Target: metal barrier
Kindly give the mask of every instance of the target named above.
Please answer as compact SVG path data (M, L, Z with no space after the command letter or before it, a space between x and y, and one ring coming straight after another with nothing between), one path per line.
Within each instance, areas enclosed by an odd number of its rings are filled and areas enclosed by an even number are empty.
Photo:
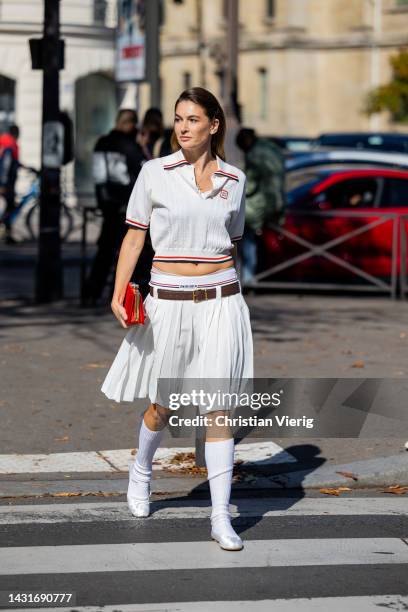
M263 288L336 289L345 289L355 291L389 293L392 298L396 299L398 291L398 256L406 269L406 237L405 225L401 224L404 230L400 235L399 242L399 227L401 219L405 216L395 213L378 212L374 209L370 212L348 211L291 211L290 216L300 216L308 218L317 217L359 218L378 217L373 221L368 221L361 226L338 236L322 244L315 244L275 224L269 224L271 229L306 248L306 251L258 273L251 282L244 283L244 287ZM391 272L388 282L379 277L375 276L339 257L328 250L351 239L386 223L392 222ZM317 255L325 258L335 264L366 280L369 284L359 284L283 281L263 281L264 278L278 273L283 270ZM402 279L404 279L404 295L408 291L406 279L406 270L404 274L400 270L400 287L402 287ZM401 249L399 243L404 245Z

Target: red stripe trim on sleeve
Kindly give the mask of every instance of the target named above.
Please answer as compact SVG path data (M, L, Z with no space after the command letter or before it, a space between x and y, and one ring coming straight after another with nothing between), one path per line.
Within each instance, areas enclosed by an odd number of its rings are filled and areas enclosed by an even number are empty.
M133 226L137 227L141 229L148 229L149 225L144 224L137 221L131 220L133 219L126 218L126 223Z

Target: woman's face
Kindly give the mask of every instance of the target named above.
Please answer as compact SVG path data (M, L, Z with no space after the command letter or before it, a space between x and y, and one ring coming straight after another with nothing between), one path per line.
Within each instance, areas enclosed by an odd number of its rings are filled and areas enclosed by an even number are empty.
M219 120L215 119L211 122L205 112L204 108L197 104L190 101L180 101L176 108L174 123L174 129L179 145L184 149L190 149L203 148L208 146L212 135L217 132L219 124Z

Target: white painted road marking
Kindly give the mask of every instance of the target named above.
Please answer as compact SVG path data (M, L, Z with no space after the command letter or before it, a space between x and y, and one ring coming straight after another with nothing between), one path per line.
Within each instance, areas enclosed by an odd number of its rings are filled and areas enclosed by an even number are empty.
M11 575L108 572L189 570L222 568L283 567L327 566L334 565L408 564L408 545L400 538L323 538L321 539L284 539L256 541L246 540L242 551L238 554L222 550L213 542L182 542L137 543L115 544L14 547L0 548L0 575Z
M238 506L232 502L230 507L232 516L250 517L259 516L268 517L291 516L360 516L368 515L373 516L408 515L408 498L383 496L366 498L342 498L332 497L295 499L291 498L241 499ZM100 503L65 503L26 505L0 506L0 524L56 523L123 520L138 520L130 515L126 502L106 502ZM169 499L158 502L152 502L153 513L147 521L180 518L208 518L210 514L210 500L176 501Z
M335 597L319 598L283 599L251 601L214 601L167 603L117 605L95 606L74 607L75 611L82 612L129 612L206 612L210 609L214 612L258 612L302 612L344 612L344 610L364 612L373 612L373 610L383 610L402 611L408 609L408 596L396 595ZM37 612L50 612L50 608L36 608ZM72 611L72 606L68 608L57 608L61 612Z

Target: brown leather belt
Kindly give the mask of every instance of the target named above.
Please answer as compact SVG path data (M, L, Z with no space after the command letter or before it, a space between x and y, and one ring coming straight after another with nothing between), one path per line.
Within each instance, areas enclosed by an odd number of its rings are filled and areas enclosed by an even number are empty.
M157 298L162 299L185 300L192 300L195 302L200 302L209 299L216 298L216 288L200 288L190 291L185 291L169 290L158 288L157 291ZM231 283L227 285L221 286L221 297L232 295L240 292L240 286L238 280L237 282ZM154 296L153 287L150 286L150 295Z

